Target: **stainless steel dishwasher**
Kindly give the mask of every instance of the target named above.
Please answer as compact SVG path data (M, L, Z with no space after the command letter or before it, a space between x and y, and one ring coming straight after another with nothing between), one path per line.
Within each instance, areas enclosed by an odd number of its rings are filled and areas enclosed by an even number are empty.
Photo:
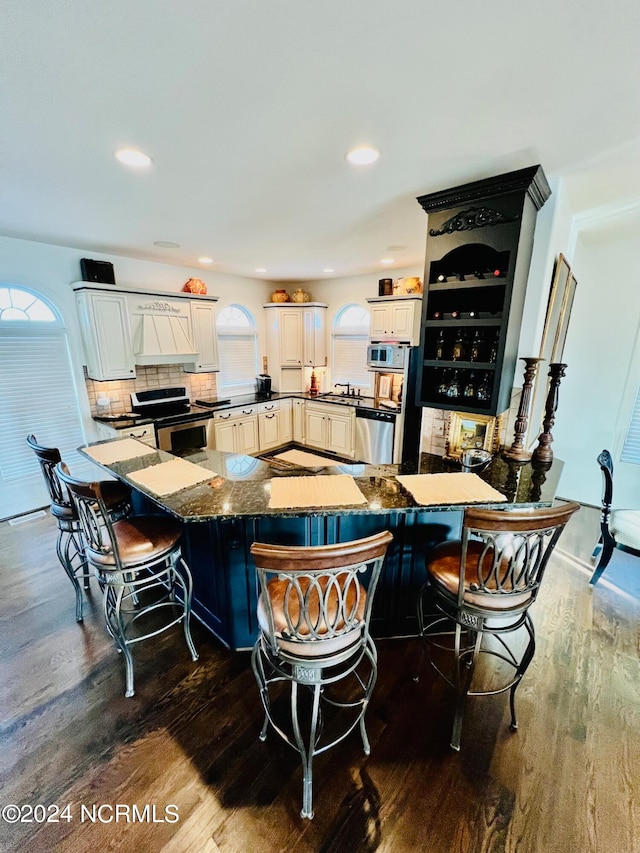
M378 410L371 410L356 408L356 446L355 450L356 460L371 464L391 464L393 460L394 435L396 418L395 414Z

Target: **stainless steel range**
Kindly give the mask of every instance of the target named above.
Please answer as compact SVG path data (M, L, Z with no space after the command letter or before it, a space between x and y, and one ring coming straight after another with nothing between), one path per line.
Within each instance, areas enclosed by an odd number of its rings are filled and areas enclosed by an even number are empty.
M207 426L213 412L203 407L191 404L184 386L135 392L131 394L133 412L153 420L158 448L179 455L184 455L192 451L207 447Z

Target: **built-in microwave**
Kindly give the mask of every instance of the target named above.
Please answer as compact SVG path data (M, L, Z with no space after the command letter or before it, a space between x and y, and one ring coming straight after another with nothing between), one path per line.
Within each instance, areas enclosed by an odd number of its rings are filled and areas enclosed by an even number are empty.
M396 370L400 371L404 370L409 349L409 346L398 344L380 343L378 344L369 344L367 351L367 367L374 369Z

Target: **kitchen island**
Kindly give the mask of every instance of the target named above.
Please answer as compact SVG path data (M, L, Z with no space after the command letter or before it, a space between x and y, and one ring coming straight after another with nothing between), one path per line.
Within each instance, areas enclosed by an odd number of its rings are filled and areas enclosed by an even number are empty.
M281 462L276 455L271 461L243 455L202 449L186 458L205 471L205 481L161 497L135 480L144 470L175 459L169 452L148 450L144 455L101 466L134 489L136 510L174 516L184 523L183 552L194 579L193 612L223 644L235 650L252 647L258 632L256 613L257 590L255 569L249 551L252 541L292 545L320 545L359 538L389 529L394 535L379 584L371 626L375 637L409 636L417 634L416 599L424 580L424 556L438 542L459 536L465 503L438 503L421 506L398 480L398 475L455 473L461 470L459 463L423 453L417 469L405 470L396 465L337 464L328 458L326 466L302 467ZM543 467L511 462L497 455L478 476L502 496L502 500L478 502L489 508L501 508L551 505L563 465L558 461ZM300 477L333 477L346 474L358 488L363 503L328 507L270 507L272 488L276 480Z

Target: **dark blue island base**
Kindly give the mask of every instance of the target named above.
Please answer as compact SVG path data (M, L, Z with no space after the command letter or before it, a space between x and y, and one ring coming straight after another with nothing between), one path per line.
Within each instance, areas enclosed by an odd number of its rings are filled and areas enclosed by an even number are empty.
M398 473L416 473L394 465L335 464L329 459L327 467L282 470L256 458L205 450L188 457L193 462L211 471L211 480L161 498L144 490L129 478L130 474L174 458L163 451L102 467L134 488L136 510L175 516L184 522L183 551L194 580L193 612L225 646L235 650L252 648L258 633L256 614L257 586L255 567L249 551L252 542L313 546L357 539L388 529L394 536L379 582L371 626L375 638L414 636L418 633L416 610L418 594L425 578L424 557L436 543L459 536L465 504L421 507L395 479ZM367 501L364 505L317 509L269 509L270 481L283 476L329 476L338 474L350 474ZM551 505L563 464L557 461L544 467L511 462L497 455L480 476L506 497L506 502L480 505L496 508ZM423 453L418 473L460 472L460 464Z

